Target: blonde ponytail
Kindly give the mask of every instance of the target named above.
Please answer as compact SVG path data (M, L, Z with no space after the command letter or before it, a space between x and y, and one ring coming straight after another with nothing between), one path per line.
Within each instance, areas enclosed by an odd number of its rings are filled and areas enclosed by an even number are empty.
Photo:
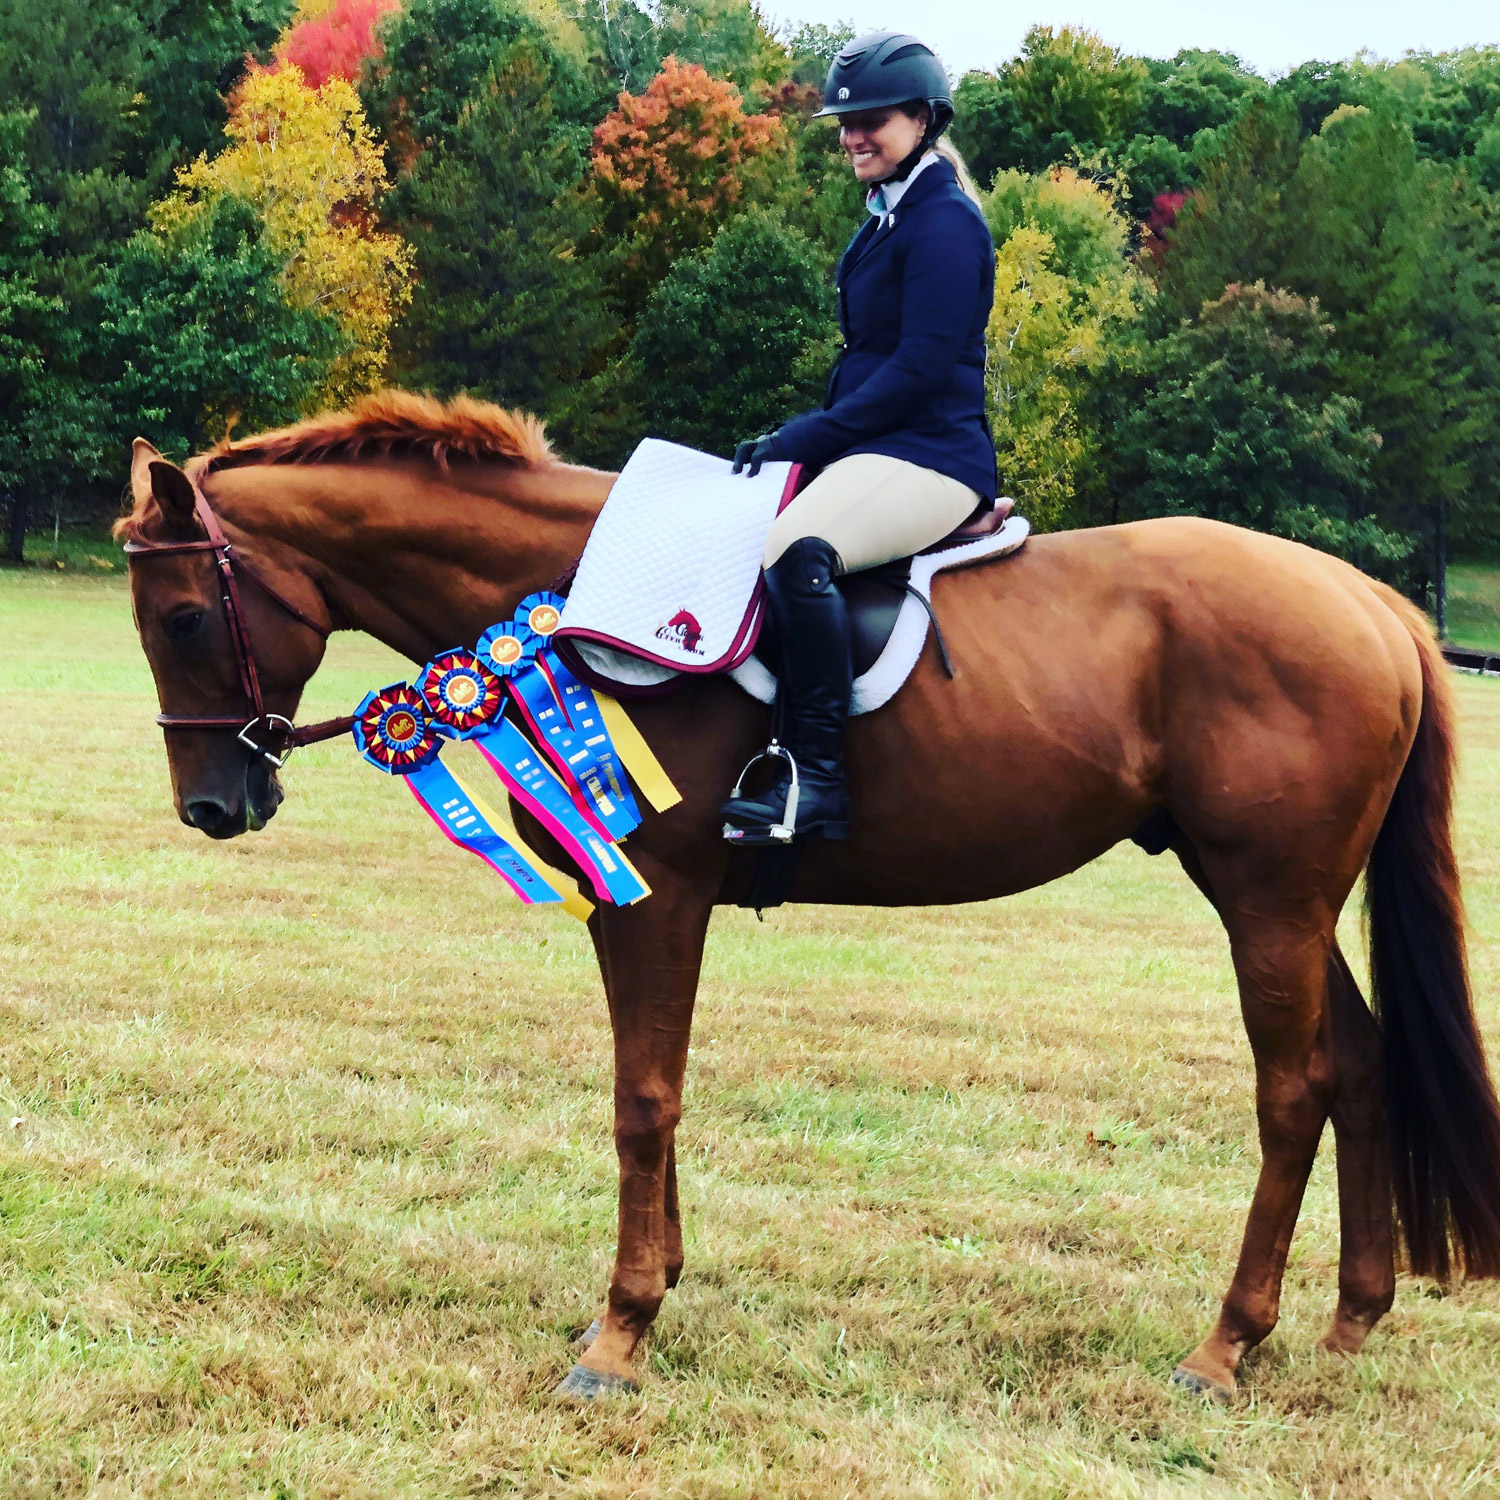
M950 163L955 171L958 184L963 192L978 205L982 207L982 203L979 190L971 175L961 154L945 134L932 147L936 154Z

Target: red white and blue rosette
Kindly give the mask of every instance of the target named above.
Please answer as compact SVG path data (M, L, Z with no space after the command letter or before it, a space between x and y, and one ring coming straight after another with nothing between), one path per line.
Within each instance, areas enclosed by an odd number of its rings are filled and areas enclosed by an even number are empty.
M439 754L441 741L430 721L421 695L409 683L401 682L368 693L355 710L352 732L356 746L364 758L378 768L392 775L408 775L431 763Z
M498 718L504 708L504 693L501 679L488 669L476 653L459 648L440 653L425 666L416 685L429 716L439 732L460 740L472 737Z

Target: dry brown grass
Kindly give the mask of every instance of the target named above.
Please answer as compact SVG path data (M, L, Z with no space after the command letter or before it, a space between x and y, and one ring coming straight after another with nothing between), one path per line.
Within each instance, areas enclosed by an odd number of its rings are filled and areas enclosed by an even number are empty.
M1500 1289L1402 1283L1394 1312L1354 1362L1312 1351L1333 1303L1337 1245L1330 1151L1320 1160L1289 1269L1282 1327L1251 1362L1243 1398L1226 1411L1175 1395L1164 1378L1212 1317L1230 1271L1256 1166L1248 1060L1220 935L1176 870L1124 848L1066 882L1006 903L946 912L795 911L715 922L679 1149L689 1236L687 1277L663 1310L638 1400L575 1411L547 1396L607 1281L615 1216L604 1009L584 933L560 914L523 912L481 868L441 840L406 796L339 745L305 752L290 772L290 801L264 834L219 846L177 826L121 581L0 576L0 772L5 951L0 1003L0 1494L768 1496L1480 1496L1500 1493ZM1485 1025L1500 1034L1500 686L1465 679L1462 835ZM341 641L306 710L317 718L394 674L377 647Z

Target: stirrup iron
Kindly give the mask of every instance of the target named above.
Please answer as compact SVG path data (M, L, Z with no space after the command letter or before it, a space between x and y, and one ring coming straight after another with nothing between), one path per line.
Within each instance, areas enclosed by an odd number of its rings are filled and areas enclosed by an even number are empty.
M759 762L769 759L783 759L791 772L781 822L762 829L740 829L727 822L723 824L722 835L727 842L763 845L767 843L790 844L794 838L796 817L800 796L800 779L794 755L773 737L766 748L752 757L743 768L730 794L730 801L742 797L746 776Z

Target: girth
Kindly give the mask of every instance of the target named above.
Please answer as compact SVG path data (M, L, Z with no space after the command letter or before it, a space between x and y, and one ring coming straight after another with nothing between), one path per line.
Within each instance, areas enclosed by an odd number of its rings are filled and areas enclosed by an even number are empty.
M165 730L195 730L209 732L233 732L241 743L281 768L294 748L334 738L348 732L354 720L346 716L299 727L283 716L266 711L236 574L241 573L287 614L326 641L331 631L291 602L236 553L198 483L194 482L194 513L206 536L181 542L125 542L128 561L196 552L213 553L224 611L248 716L178 715L158 714L155 721Z

